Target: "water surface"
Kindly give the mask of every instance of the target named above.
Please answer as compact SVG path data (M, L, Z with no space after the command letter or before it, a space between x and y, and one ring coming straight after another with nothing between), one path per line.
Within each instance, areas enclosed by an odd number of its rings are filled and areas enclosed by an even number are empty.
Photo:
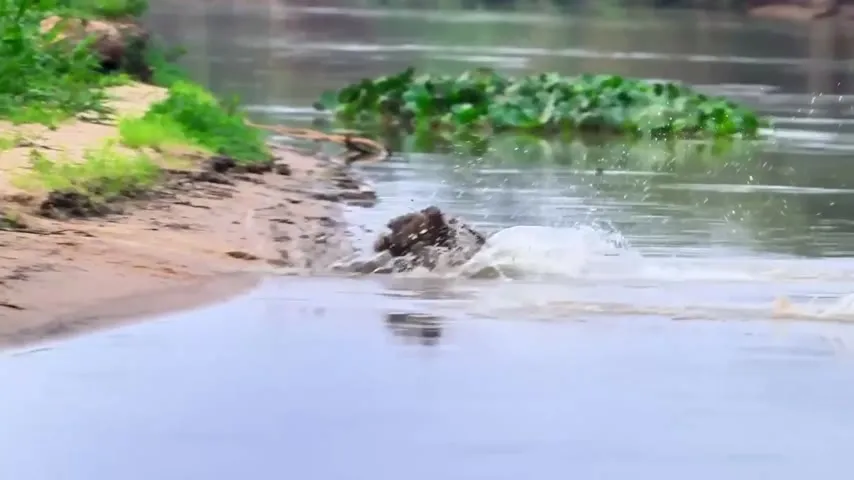
M553 70L568 74L592 71L686 81L749 103L776 120L762 145L730 151L722 159L701 146L547 144L498 138L484 155L438 155L403 151L387 163L362 168L383 199L375 209L348 209L352 224L377 229L390 217L432 203L469 220L488 233L519 225L535 226L491 249L491 261L519 273L512 278L473 281L454 274L356 280L272 278L258 291L222 305L0 357L0 376L7 391L0 399L0 471L16 479L283 478L627 478L840 478L852 465L851 327L854 277L854 93L848 40L828 23L807 25L749 22L727 14L611 10L598 14L559 13L542 5L509 11L416 9L391 2L345 4L266 3L239 8L230 3L154 5L150 21L163 35L188 47L187 67L220 93L239 93L260 120L297 124L310 122L310 103L325 89L410 66L453 72L483 64L514 73ZM373 236L354 228L354 243L365 247ZM660 166L676 159L677 167L662 172Z
M853 466L849 448L854 438L851 332L825 323L683 322L676 325L668 317L625 315L618 319L577 314L560 322L533 322L521 315L500 320L430 313L435 304L450 300L440 285L408 285L404 282L282 278L269 281L258 291L225 304L58 344L5 354L0 362L0 380L8 389L0 401L2 471L11 478L54 479L316 478L510 479L519 478L689 478L839 478Z

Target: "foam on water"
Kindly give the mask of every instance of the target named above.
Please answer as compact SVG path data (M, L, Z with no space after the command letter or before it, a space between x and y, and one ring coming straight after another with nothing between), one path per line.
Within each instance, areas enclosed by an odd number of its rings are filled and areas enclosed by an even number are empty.
M640 259L638 254L623 247L624 241L621 235L602 231L591 226L564 227L516 226L499 231L488 239L487 245L459 270L459 274L466 277L482 278L487 277L522 278L578 277L593 272Z
M648 257L630 246L620 233L588 225L570 227L516 226L501 230L490 237L485 247L459 269L448 272L452 275L473 278L500 277L510 279L541 280L577 279L650 280L665 282L692 280L705 281L767 282L772 281L854 281L854 262L838 261L821 266L812 261L799 259L759 259L751 257L704 258Z
M565 318L580 314L613 314L662 315L674 318L719 319L779 318L854 321L854 294L850 286L854 283L854 262L818 262L806 259L708 258L648 257L629 246L621 234L587 225L572 227L517 226L502 230L490 237L487 245L462 267L439 273L442 277L477 282L466 287L465 283L455 282L455 288L471 289L470 312L488 315L502 314ZM416 275L434 275L416 271Z
M776 299L773 304L774 315L780 318L826 320L850 322L854 321L854 294L847 294L825 302L820 302L810 301L799 303L792 302L788 297L782 296Z

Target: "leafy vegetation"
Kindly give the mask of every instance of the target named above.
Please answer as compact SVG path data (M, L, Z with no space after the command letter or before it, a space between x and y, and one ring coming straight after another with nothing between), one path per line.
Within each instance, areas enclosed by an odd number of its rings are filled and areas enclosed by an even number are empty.
M82 162L75 162L69 159L52 160L34 149L31 155L31 170L14 181L19 187L29 190L40 190L48 192L74 192L105 202L119 198L136 196L150 188L160 179L162 170L150 157L136 153L129 154L119 151L112 142L107 142L100 148L88 150L84 153Z
M150 41L150 44L144 53L144 63L153 68L153 73L152 84L167 88L180 81L187 81L188 77L187 73L177 65L177 61L186 51L181 47L168 48L154 41Z
M88 111L107 113L104 103L106 98L99 76L96 72L97 60L89 47L89 42L81 42L73 51L55 41L57 32L41 33L38 23L55 9L61 8L60 2L29 0L0 0L0 95L0 117L23 123L31 122L52 125L64 118L79 112Z
M0 0L0 100L0 117L19 123L37 123L54 126L64 119L83 112L94 112L102 117L113 112L105 105L107 98L105 88L130 83L132 77L125 73L105 75L98 71L99 59L91 47L94 38L81 42L71 49L63 42L58 41L61 24L49 32L41 32L40 21L52 15L79 18L113 18L138 16L147 9L147 0ZM152 42L142 50L130 52L128 71L141 71L139 63L153 67L154 73L152 82L167 87L185 76L172 62L184 52L179 49L169 51Z
M0 135L0 152L14 148L23 140L22 135L16 133L10 134Z
M119 132L121 143L126 146L134 149L145 148L152 148L156 150L161 150L176 146L196 146L194 141L186 136L181 125L169 117L165 116L150 116L148 117L134 117L122 118L119 122Z
M99 60L91 48L94 38L87 39L70 49L68 43L58 41L60 27L46 33L41 31L40 22L52 14L70 18L134 18L148 7L144 0L0 0L0 117L20 123L39 123L55 126L64 119L85 112L93 112L105 115L115 113L106 106L106 88L131 83L149 67L153 67L152 83L169 88L165 100L154 103L142 117L120 119L118 126L119 139L125 148L118 148L113 140L101 148L86 151L81 159L47 157L36 150L31 151L31 169L13 180L18 187L48 194L48 200L73 197L86 204L98 205L122 198L133 197L151 188L163 179L166 167L175 159L168 157L177 151L182 161L192 164L197 161L181 153L195 153L227 155L241 164L271 162L264 133L247 125L235 101L221 102L204 88L189 81L184 72L173 63L184 52L180 49L168 51L152 43L127 45L124 69L121 73L106 74L99 70ZM20 145L19 137L0 137L0 151ZM151 157L138 151L142 147L153 148L163 154Z
M213 152L234 158L239 163L265 163L271 161L270 153L265 141L265 135L255 128L248 126L242 113L237 110L236 105L224 105L202 87L185 81L178 81L171 86L166 99L151 106L144 116L139 119L124 121L120 127L122 142L130 146L146 146L155 147L165 142L182 142L203 147Z
M458 76L424 74L418 75L410 68L399 74L364 80L347 86L336 92L325 92L314 107L319 110L331 110L335 121L349 128L413 133L424 138L455 140L461 138L482 139L501 132L519 132L540 135L571 135L577 133L613 134L652 138L717 137L755 137L765 122L753 112L722 98L716 98L698 93L686 86L668 82L654 82L611 75L584 75L569 78L552 72L516 78L503 76L493 70L481 68L467 71Z
M58 6L77 15L110 19L131 17L136 18L142 16L148 9L148 0L60 0L56 2Z

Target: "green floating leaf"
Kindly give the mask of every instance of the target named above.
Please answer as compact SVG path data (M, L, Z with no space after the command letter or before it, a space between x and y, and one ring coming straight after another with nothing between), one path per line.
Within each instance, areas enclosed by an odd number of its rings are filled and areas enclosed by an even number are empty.
M464 125L468 125L472 123L482 115L482 112L473 105L469 103L465 103L452 106L453 119L457 124Z

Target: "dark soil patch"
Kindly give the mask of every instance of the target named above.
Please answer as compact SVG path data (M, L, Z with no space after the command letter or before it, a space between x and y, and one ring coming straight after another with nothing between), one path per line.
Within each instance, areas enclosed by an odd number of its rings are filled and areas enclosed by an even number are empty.
M263 162L265 163L242 164L238 165L234 168L234 172L239 173L257 174L261 174L268 173L273 171L273 162Z
M99 201L88 195L74 191L55 191L50 193L46 199L39 206L38 213L42 216L55 219L82 218L93 216L102 216L116 211L106 204L106 202Z
M97 217L112 214L121 213L120 205L132 200L145 200L165 197L178 191L182 191L192 184L200 184L235 185L236 180L251 180L245 174L260 174L273 171L273 163L245 165L238 164L232 157L217 155L202 162L201 169L190 171L165 169L165 183L152 191L135 191L107 199L77 191L52 191L38 208L38 214L45 217L59 220L75 218ZM4 216L0 216L0 229L14 228L6 221Z
M230 157L221 155L217 155L206 160L203 165L203 169L209 171L217 173L226 173L237 166L236 160Z

